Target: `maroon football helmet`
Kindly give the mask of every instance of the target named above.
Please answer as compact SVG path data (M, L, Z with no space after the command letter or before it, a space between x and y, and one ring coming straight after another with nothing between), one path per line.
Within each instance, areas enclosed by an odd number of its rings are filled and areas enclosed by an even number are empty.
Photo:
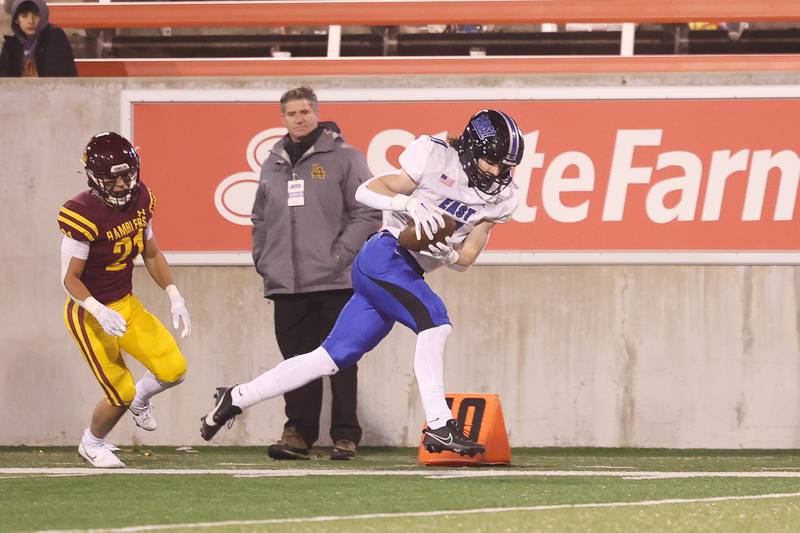
M115 132L110 131L97 134L91 138L84 151L82 160L88 180L88 184L93 194L108 206L119 209L123 208L136 198L140 189L139 175L140 159L135 149L127 139ZM124 188L117 187L120 180Z

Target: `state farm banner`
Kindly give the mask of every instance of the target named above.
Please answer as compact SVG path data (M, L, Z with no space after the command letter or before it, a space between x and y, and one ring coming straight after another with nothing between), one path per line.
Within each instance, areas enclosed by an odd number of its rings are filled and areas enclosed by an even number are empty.
M514 176L524 198L510 223L496 226L482 263L800 263L800 220L797 203L800 174L800 87L669 87L659 88L503 89L387 89L319 91L321 120L337 121L347 142L364 151L373 174L395 170L401 149L422 133L444 138L459 135L469 117L480 108L496 108L513 115L525 134L525 155ZM122 131L132 136L142 155L142 178L157 194L156 231L161 247L179 264L247 264L250 260L250 214L261 165L272 145L285 134L277 102L282 91L124 91L122 97Z

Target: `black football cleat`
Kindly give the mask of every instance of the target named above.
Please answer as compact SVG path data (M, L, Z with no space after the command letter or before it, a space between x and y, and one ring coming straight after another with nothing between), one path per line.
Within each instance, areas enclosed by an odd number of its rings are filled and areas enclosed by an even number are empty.
M444 427L436 429L425 428L423 431L424 436L423 445L428 452L435 453L439 453L443 451L448 451L472 457L478 454L484 453L486 447L469 439L464 432L458 421L454 419L449 419Z
M242 409L232 404L231 392L233 387L220 387L214 395L216 401L212 410L207 414L201 418L201 436L204 440L209 441L213 438L223 425L229 422L228 426L232 425L233 419L242 413Z

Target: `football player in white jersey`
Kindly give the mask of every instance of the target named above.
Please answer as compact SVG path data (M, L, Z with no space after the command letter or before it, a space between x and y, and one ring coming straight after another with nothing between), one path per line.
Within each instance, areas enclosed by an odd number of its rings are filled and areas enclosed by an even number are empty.
M445 305L423 278L423 274L444 265L461 271L472 265L485 246L494 225L509 220L519 201L518 189L512 182L511 169L520 163L524 148L522 132L512 118L501 111L481 110L470 118L462 134L449 143L431 136L423 136L412 142L400 156L401 172L375 177L361 185L356 193L356 200L384 212L383 229L368 239L354 261L352 272L354 294L342 311L330 335L317 350L284 361L248 383L217 389L214 408L202 418L201 436L209 441L226 422L241 413L243 409L290 391L324 375L329 375L354 364L388 334L395 322L400 322L417 333L414 368L427 423L423 445L431 452L449 451L472 456L484 452L483 446L469 439L446 404L443 374L443 356L446 340L452 329ZM398 246L397 235L413 219L418 238L423 232L430 238L444 224L443 213L457 220L457 227L453 235L421 252L413 252Z

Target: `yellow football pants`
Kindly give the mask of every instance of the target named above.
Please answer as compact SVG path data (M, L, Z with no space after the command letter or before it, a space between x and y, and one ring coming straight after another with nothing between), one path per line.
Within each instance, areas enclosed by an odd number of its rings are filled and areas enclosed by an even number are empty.
M127 322L127 332L121 337L112 336L105 333L98 321L87 311L68 297L64 317L67 328L79 347L110 404L116 406L127 406L133 401L135 394L135 382L122 356L123 350L143 364L160 381L174 383L182 378L186 370L186 361L174 338L161 322L145 308L135 296L130 294L108 305L120 314Z

